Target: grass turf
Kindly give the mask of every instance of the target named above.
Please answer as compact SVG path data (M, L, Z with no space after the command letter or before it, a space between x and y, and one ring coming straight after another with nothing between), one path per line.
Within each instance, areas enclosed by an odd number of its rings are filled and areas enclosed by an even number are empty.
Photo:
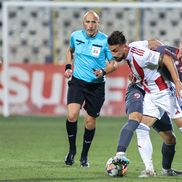
M158 135L152 130L151 130L154 152L153 158L156 170L157 170L158 176L154 178L142 179L136 178L144 167L139 156L136 145L136 137L135 135L127 151L127 156L130 160L127 176L123 178L113 178L108 176L105 172L105 164L107 159L115 155L117 143L121 127L122 127L126 120L126 118L112 118L100 117L98 120L95 138L92 144L89 155L90 164L90 168L81 168L79 165L79 161L82 144L83 130L84 132L83 123L83 118L80 118L78 125L77 148L77 154L75 158L75 164L72 166L65 166L64 162L64 158L67 152L68 146L65 125L65 117L35 117L16 116L7 118L0 117L0 181L16 182L36 182L57 181L66 182L70 181L75 182L83 182L87 181L91 182L130 181L148 181L146 182L154 181L156 182L181 181L182 177L165 177L160 175L161 167L161 146L162 142ZM180 133L175 127L177 139L176 153L173 165L174 168L181 169L182 159L181 155L182 151L182 145Z

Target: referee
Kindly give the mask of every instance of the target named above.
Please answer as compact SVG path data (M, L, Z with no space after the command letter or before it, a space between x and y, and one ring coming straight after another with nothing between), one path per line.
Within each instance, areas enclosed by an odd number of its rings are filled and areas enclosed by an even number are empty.
M66 56L66 61L65 72L64 77L72 79L68 82L67 107L67 113L66 128L68 137L69 145L69 150L65 158L65 165L72 165L74 162L74 157L76 153L76 146L77 124L78 119L81 107L83 106L86 112L84 119L84 128L83 145L81 154L80 159L80 163L81 167L89 167L88 154L89 149L91 144L94 137L96 125L96 118L100 115L100 111L105 99L105 75L116 70L117 64L114 60L110 51L108 47L107 37L103 32L98 31L99 23L99 17L97 13L90 10L83 17L83 23L84 29L76 31L71 34L70 41L70 45L67 51Z

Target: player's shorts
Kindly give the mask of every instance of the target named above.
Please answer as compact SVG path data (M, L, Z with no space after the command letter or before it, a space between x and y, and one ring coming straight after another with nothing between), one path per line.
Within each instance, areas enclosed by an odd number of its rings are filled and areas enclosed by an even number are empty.
M159 119L162 117L165 112L167 112L170 118L174 119L182 117L182 111L180 107L177 99L173 94L171 91L166 89L167 90L165 90L151 94L147 93L146 92L143 105L144 111L143 109L143 114L146 115L158 118Z
M84 102L84 108L90 116L94 117L98 117L100 115L100 111L105 99L105 83L89 83L79 79L72 77L72 78L68 83L69 89L68 87L67 104L73 103L77 103L81 105L82 106Z
M144 96L145 92L140 88L136 85L134 84L130 84L128 87L125 100L126 104L126 111L127 115L131 114L133 112L138 112L142 114L143 112L143 104Z
M145 93L143 90L136 85L134 84L130 84L128 87L126 95L126 112L128 115L132 113L133 112L138 112L142 114L143 114L143 101ZM156 121L153 126L154 129L158 132L165 131L169 131L173 130L173 127L171 121L169 117L165 112L161 119ZM135 96L138 95L137 97Z
M171 120L167 114L168 113L164 113L164 114L161 119L156 121L153 125L152 127L158 132L168 131L172 131L173 130L173 126Z

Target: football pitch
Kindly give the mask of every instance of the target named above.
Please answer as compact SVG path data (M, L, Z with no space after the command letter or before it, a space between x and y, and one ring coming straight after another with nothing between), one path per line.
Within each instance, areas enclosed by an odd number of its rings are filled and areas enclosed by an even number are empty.
M78 125L77 148L77 154L75 157L75 162L73 166L65 166L64 160L68 147L65 125L65 117L51 117L14 116L7 118L0 117L0 181L15 182L49 182L54 181L69 182L93 182L130 181L148 181L146 182L154 181L156 182L181 181L182 177L165 177L161 175L161 147L162 141L156 132L152 128L151 133L154 151L153 158L156 170L158 175L154 178L141 179L137 177L144 168L143 164L140 159L137 149L136 140L136 136L135 134L127 152L127 156L130 160L127 176L123 178L114 178L107 175L105 171L105 165L107 160L111 157L115 155L117 143L121 127L122 127L126 120L126 118L115 118L101 117L98 119L96 132L94 141L93 142L89 154L90 168L81 168L79 161L82 144L83 130L84 132L83 123L83 118L80 118ZM182 146L181 135L175 126L175 131L177 138L176 155L172 166L177 169L182 169Z

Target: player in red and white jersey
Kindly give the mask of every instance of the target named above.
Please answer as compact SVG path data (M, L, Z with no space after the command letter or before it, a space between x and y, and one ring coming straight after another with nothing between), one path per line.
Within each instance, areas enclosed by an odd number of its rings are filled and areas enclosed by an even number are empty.
M175 170L171 168L172 161L174 157L175 152L176 138L174 134L173 133L173 129L172 124L170 127L170 123L173 124L168 120L170 119L162 117L164 118L160 121L159 119L153 126L153 127L160 135L163 139L163 143L161 151L162 153L162 173L163 175L174 176L182 175L182 171ZM154 169L153 165L152 158L153 149L149 133L150 130L146 124L145 126L142 122L136 130L138 147L139 152L143 162L145 166L145 170L141 172L140 178L141 177L147 177L151 176L151 169L153 170ZM182 79L182 74L181 70L182 62L180 59L180 53L181 55L180 48L182 47L176 48L177 47L168 46L162 45L164 46L160 46L155 50L163 54L167 54L172 57L175 64L177 68L180 78L181 81ZM159 69L163 77L168 80L172 80L169 71L164 67ZM174 95L175 97L175 90L174 85L171 81L170 89L174 91ZM180 98L178 98L178 101L181 108L182 106L181 102L182 103ZM170 136L171 140L167 137Z
M159 65L160 53L155 51L153 51L147 48L139 46L134 46L136 47L130 47L129 50L128 54L126 58L134 75L137 79L137 81L140 81L142 89L143 87L145 91L149 93L155 93L159 92L168 88L168 86L167 81L164 80L162 76L159 72L158 69Z
M150 50L140 45L136 45L135 47L129 46L126 44L126 40L122 32L116 31L109 36L108 40L109 46L113 55L118 62L122 61L126 58L137 80L139 80L148 95L154 97L148 99L151 103L151 106L144 105L144 110L145 114L152 117L145 116L145 121L151 127L156 120L161 118L165 111L169 112L171 118L176 118L177 116L178 120L177 124L180 129L182 126L182 121L180 115L181 111L175 97L170 95L171 93L167 83L158 71L159 63L160 58L169 70L171 74L176 87L178 97L181 89L181 83L178 79L179 77L174 66L172 61L170 57L166 55L162 56L158 53ZM131 118L129 117L128 123L124 126L121 132L119 144L117 149L117 153L124 154L131 140L133 132L137 128L139 123L135 117ZM165 101L161 102L158 102L158 98L160 95L163 99L165 95ZM172 101L175 107L171 107L170 101ZM166 98L170 104L165 104ZM175 111L179 109L179 113ZM154 103L152 103L152 100L154 100ZM154 110L150 110L151 107ZM178 114L176 115L172 113Z
M175 152L176 138L174 134L172 124L165 114L162 119L157 121L153 126L153 127L159 134L162 137L163 141L161 152L162 152L162 173L163 175L174 176L182 175L182 172L178 170L172 169L171 166L174 156ZM139 152L143 162L145 166L145 170L141 172L140 176L138 177L149 177L154 175L154 166L152 161L152 157L153 149L149 133L150 129L148 126L142 123L143 124L140 124L136 130L138 147ZM179 48L168 46L166 46L162 45L164 46L160 46L155 50L163 54L167 54L172 57L174 62L176 66L181 80L182 73L181 72L181 67L182 63L177 55L179 55ZM160 72L161 72L165 79L171 80L170 74L166 68L160 68ZM148 47L148 46L145 42L147 41L139 41L135 43L141 44L141 42L143 46ZM171 84L171 90L174 90L174 97L175 95L175 89L172 83ZM132 78L133 82L137 79ZM182 106L181 104L181 100L179 100L180 102L180 106ZM132 45L134 45L133 42Z
M160 119L165 111L169 113L171 118L182 117L182 113L178 103L176 97L171 96L171 91L168 85L170 84L168 80L164 80L164 79L158 70L159 66L163 64L166 66L170 73L176 89L176 93L180 98L180 93L182 89L182 85L180 81L179 76L174 65L172 58L166 54L160 54L159 52L153 51L145 47L138 46L131 47L126 44L126 40L122 32L116 31L111 34L108 40L109 46L111 51L113 55L117 61L121 61L124 59L126 59L133 73L137 80L140 80L141 84L146 92L144 103L144 114ZM182 119L181 122L176 123L178 127L182 127ZM162 101L165 96L165 103ZM153 124L156 120L152 120ZM152 103L156 100L155 104ZM149 105L150 102L150 107Z

